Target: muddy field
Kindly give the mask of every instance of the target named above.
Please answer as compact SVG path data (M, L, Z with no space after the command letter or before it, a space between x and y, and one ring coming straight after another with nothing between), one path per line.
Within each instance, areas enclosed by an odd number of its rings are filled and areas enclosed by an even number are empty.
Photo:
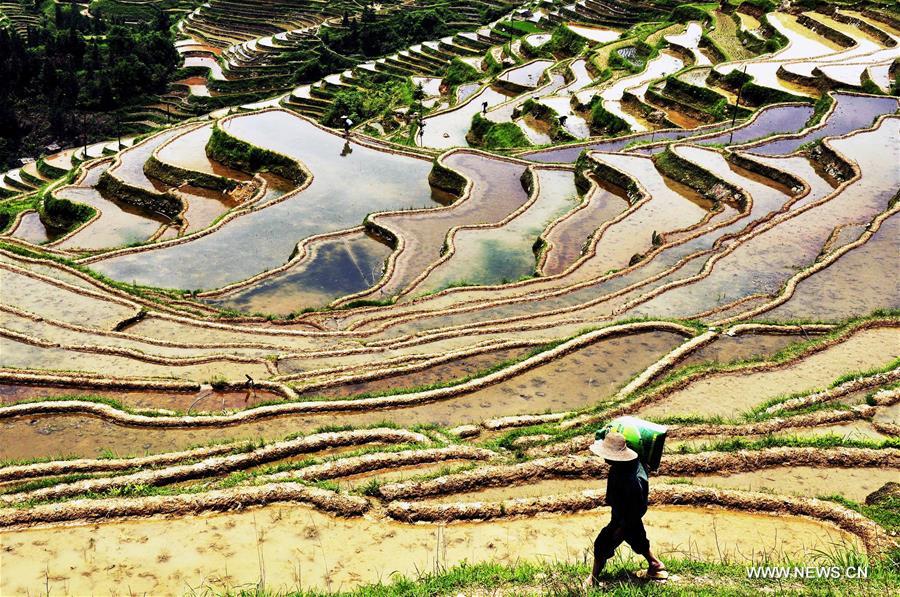
M126 147L101 144L43 160L73 175L44 181L46 194L89 206L95 215L65 231L47 228L37 206L15 214L0 240L0 594L193 594L247 589L336 591L438 572L463 562L587 564L593 539L609 516L604 497L606 465L587 450L597 430L619 415L636 415L669 427L662 464L650 477L651 506L645 520L655 552L665 560L719 563L806 562L825 553L880 562L895 545L897 531L878 496L900 477L900 321L896 270L900 145L900 103L890 93L900 40L896 19L879 6L848 10L711 10L708 19L623 25L616 1L583 5L512 3L519 29L465 31L398 51L271 98L159 130ZM208 97L259 55L262 64L304 35L287 30L257 38L243 30L222 49L197 32L215 2L200 7L179 28L184 59L210 73L180 81L180 97ZM421 83L422 98L363 119L345 135L322 122L338 91L361 90L374 97L372 72ZM0 175L9 203L35 199L16 171ZM468 82L454 87L442 78L450 62L472 69ZM577 45L558 47L560 22Z

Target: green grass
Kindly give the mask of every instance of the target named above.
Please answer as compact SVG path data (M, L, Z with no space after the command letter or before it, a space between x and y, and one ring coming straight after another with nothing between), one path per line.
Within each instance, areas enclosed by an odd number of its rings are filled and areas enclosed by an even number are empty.
M890 438L882 440L856 440L833 434L813 437L783 436L766 436L762 438L749 440L739 437L691 446L687 444L682 444L677 451L683 454L706 452L733 452L743 450L755 451L770 448L786 447L793 448L818 448L823 449L838 448L896 449L900 446L900 438Z
M512 122L495 123L485 118L480 113L473 115L471 129L467 139L475 146L490 149L503 149L532 146L532 144L518 125Z
M0 202L0 232L5 232L11 225L19 213L28 210L32 210L37 208L40 199L35 195L30 195L25 197L18 197Z
M868 316L853 319L825 334L791 344L773 355L722 363L718 362L708 362L681 367L674 370L620 400L603 402L572 415L576 416L580 414L598 415L637 400L644 396L661 391L665 387L679 383L689 378L698 378L715 373L738 371L749 366L765 363L777 364L794 359L806 353L814 346L845 333L849 330L871 319L889 319L897 317L896 312L891 310L879 310ZM520 436L547 434L553 436L537 445L548 445L561 442L582 434L589 430L593 430L594 426L578 426L567 429L561 429L555 424L519 428L485 443L485 447L495 446L517 451L522 458L522 450L514 447L511 443ZM684 423L726 422L717 418L683 417L677 420ZM680 322L695 326L698 332L706 328L698 322ZM833 381L833 385L839 385L846 376ZM892 364L872 371L889 370ZM850 377L855 378L864 375L860 373L851 373ZM627 322L615 322L619 325Z
M618 555L609 561L601 577L602 586L587 593L580 586L590 570L587 556L562 562L540 562L520 561L505 564L493 562L471 564L464 562L452 567L439 567L437 571L423 573L416 578L397 576L383 582L335 592L308 590L276 592L259 585L253 588L225 589L209 587L203 594L250 597L272 597L279 595L298 597L323 597L328 594L349 597L428 597L465 595L518 596L545 595L557 597L573 597L581 595L610 595L621 596L656 595L671 597L756 596L765 593L777 595L822 595L847 596L892 594L900 584L900 572L889 559L869 563L861 554L837 548L813 556L808 565L869 564L869 574L867 580L841 580L813 579L801 581L748 580L745 564L703 561L695 557L675 556L662 558L672 574L680 577L663 584L649 583L635 579L634 572L643 567L637 558Z
M873 504L861 504L838 495L834 495L823 498L838 503L865 516L870 519L876 522L887 530L887 531L895 536L900 532L900 498L896 497L890 497ZM899 560L896 564L900 564Z

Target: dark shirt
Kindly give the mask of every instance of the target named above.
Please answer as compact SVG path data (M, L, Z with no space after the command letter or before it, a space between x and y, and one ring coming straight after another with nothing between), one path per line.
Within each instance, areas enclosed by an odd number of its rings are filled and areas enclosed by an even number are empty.
M646 512L648 504L649 485L647 473L637 458L635 461L610 463L607 486L606 502L612 509L612 520L634 521L640 520Z

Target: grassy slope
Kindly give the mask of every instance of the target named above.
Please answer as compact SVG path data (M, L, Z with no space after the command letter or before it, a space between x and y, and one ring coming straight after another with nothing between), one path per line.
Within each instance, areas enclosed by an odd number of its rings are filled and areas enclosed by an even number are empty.
M600 595L630 596L634 595L689 596L753 596L769 592L779 595L883 595L895 593L900 584L900 571L884 563L870 565L867 580L747 580L746 566L727 563L709 563L688 559L666 559L667 566L674 576L666 583L648 583L635 578L634 574L641 566L637 560L616 557L609 563L602 579L602 586L587 593L580 586L588 571L588 563L561 563L545 564L519 563L512 565L489 563L470 565L464 564L425 575L418 579L396 578L385 584L363 586L351 592L330 593L307 591L287 593L273 593L262 588L224 592L212 590L211 594L263 597L280 594L302 597L317 597L325 595L340 595L350 597L390 596L409 597L471 595L551 595L555 596ZM823 554L819 561L796 563L804 566L809 565L826 566L865 563L855 554Z

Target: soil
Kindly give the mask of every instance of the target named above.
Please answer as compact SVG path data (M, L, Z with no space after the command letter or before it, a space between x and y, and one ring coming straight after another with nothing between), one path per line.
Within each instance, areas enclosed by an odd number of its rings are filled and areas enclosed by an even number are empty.
M268 591L315 587L346 590L361 584L385 580L394 572L412 577L466 561L472 563L488 560L509 564L522 559L553 561L581 560L589 553L595 533L607 522L608 510L604 509L573 515L442 525L419 524L411 525L368 517L361 519L338 519L300 505L286 504L230 513L171 519L160 518L66 527L66 548L59 546L59 528L36 528L2 536L4 572L0 593L17 594L47 590L77 594L116 593L126 585L131 592L155 594L211 589L218 591L263 582ZM801 559L812 550L843 542L858 545L857 540L831 526L798 517L761 515L691 507L661 507L650 510L645 519L658 556L676 555L745 561L753 554L769 553L772 560Z
M804 358L786 367L760 372L713 375L705 377L639 411L639 417L661 417L677 415L733 416L775 397L796 392L810 391L827 386L844 373L868 370L885 364L898 357L896 348L900 345L900 332L895 328L872 328L856 333L847 340Z

